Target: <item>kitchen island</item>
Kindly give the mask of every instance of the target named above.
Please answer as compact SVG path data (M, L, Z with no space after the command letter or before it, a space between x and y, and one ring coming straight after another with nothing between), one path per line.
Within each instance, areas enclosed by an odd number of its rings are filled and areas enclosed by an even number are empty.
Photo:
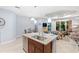
M46 34L44 33L43 35L39 35L39 33L26 33L28 34L23 34L23 49L25 52L32 53L51 53L55 51L53 50L57 47L54 46L55 40L56 42L57 35L51 34Z

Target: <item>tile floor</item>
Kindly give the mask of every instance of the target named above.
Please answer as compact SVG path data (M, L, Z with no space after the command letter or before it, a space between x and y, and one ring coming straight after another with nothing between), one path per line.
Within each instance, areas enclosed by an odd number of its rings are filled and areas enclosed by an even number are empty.
M68 37L65 37L61 40L57 40L56 45L56 52L59 53L79 53L79 48L75 41L74 41L67 36Z
M23 48L22 42L22 38L18 38L16 41L6 44L0 44L0 53L24 53Z
M67 37L66 37L64 38L62 39L64 40L57 40L56 43L56 53L78 53L79 52L79 48L78 47L74 41L71 41L73 40ZM7 44L1 45L0 43L0 53L24 53L23 48L22 42L22 38L19 38L15 41Z

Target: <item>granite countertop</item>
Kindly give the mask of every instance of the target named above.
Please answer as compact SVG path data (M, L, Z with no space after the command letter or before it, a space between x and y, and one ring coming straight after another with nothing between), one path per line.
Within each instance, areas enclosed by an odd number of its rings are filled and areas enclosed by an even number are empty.
M24 34L22 35L28 38L32 38L31 39L40 43L46 45L52 41L56 39L57 35L51 34L46 34L44 33L42 37L45 37L44 38L44 40L41 40L37 39L34 37L32 36L40 36L41 37L39 34L40 33L26 33L28 34Z

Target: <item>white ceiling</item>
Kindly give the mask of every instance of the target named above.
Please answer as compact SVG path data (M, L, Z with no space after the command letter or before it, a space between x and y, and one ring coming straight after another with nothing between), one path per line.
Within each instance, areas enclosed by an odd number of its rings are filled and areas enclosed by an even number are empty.
M66 12L64 13L69 12L65 10L73 11L70 13L74 13L75 10L77 14L78 11L79 13L79 7L77 6L69 6L71 7L67 6L39 6L35 8L34 6L20 6L20 8L15 8L15 6L0 6L0 8L5 9L7 9L14 12L18 15L32 17L43 17L47 15L48 15L58 14L60 15L64 12L62 11ZM51 13L52 13L53 14L51 14Z

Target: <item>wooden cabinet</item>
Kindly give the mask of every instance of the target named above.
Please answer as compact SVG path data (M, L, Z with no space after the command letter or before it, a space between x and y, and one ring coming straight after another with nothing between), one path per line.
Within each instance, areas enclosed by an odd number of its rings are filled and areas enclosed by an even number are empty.
M42 44L33 40L29 38L28 39L28 52L31 53L52 53L52 42L48 43L50 44L44 45Z
M28 49L29 54L30 53L33 52L34 54L35 46L33 44L29 44Z
M35 53L43 53L43 50L39 49L41 48L35 47Z
M48 43L50 44L44 45L44 52L49 53L50 52L51 54L52 50L53 46L52 47L52 42Z

